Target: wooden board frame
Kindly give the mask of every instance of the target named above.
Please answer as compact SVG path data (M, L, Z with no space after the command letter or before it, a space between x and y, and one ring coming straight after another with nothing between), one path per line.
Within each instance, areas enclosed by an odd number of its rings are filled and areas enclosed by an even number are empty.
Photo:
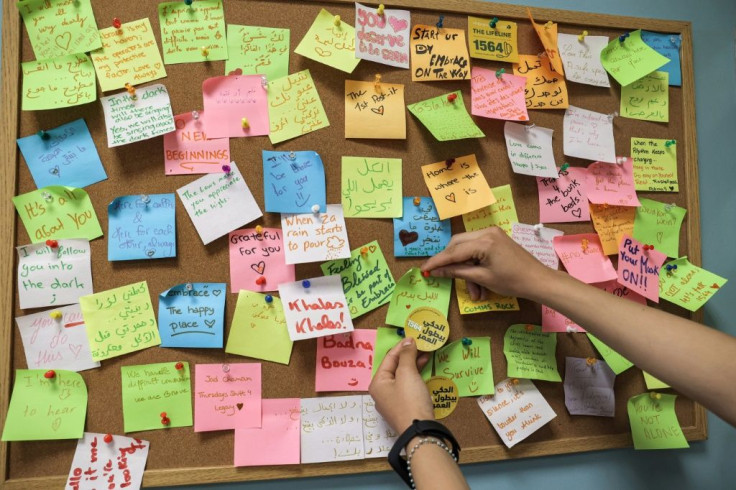
M5 320L0 335L0 420L5 420L11 388L14 324L16 215L10 197L16 194L20 161L16 143L20 122L19 104L21 20L14 2L3 2L2 51L2 73L4 109L2 113L0 156L4 168L0 180L3 198L0 202L0 220L3 232L0 238L0 312ZM683 153L685 173L679 177L688 187L686 231L689 259L695 264L701 264L700 233L699 229L698 170L695 113L692 38L691 23L682 21L671 21L575 12L553 9L531 8L536 21L554 20L560 24L603 27L622 30L639 28L656 31L681 34L683 135L678 142L678 153ZM387 463L383 459L338 463L280 467L238 468L227 466L181 468L145 471L144 486L156 486L289 478L383 471L389 470ZM469 463L625 447L631 445L631 438L628 434L604 435L522 444L511 453L499 447L464 447L462 462ZM417 11L465 14L490 17L495 16L523 22L527 20L526 7L492 3L457 0L395 0L389 6ZM63 487L67 474L52 477L9 479L8 444L3 442L0 446L0 471L4 488L28 490ZM707 438L706 409L695 403L694 424L682 428L687 440L702 440ZM320 4L353 4L351 0L331 0L319 2L308 0ZM702 311L689 316L695 321L702 322Z

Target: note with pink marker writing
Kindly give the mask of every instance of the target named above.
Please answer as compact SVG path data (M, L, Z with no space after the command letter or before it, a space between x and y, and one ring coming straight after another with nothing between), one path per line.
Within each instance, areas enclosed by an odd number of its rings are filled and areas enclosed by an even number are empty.
M567 271L570 275L586 283L604 282L612 279L616 279L617 275L609 258L603 252L602 246L598 237L595 233L560 236L554 237L553 242L556 251Z
M529 120L526 104L525 95L526 77L501 73L495 73L491 70L478 67L472 67L471 72L471 113L476 116L496 119L516 121L525 121Z
M370 383L376 333L375 329L359 329L345 334L329 335L318 339L317 343L315 385L315 392L334 391L367 391Z

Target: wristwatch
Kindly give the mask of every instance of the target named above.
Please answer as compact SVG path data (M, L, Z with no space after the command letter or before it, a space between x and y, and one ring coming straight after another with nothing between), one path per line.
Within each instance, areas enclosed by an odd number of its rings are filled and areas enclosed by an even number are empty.
M396 473L411 487L410 478L407 468L407 462L400 454L402 450L408 443L412 439L418 436L431 436L440 438L452 446L452 454L458 462L461 448L451 431L442 424L433 420L418 420L414 419L412 423L398 438L392 448L388 456L388 461Z

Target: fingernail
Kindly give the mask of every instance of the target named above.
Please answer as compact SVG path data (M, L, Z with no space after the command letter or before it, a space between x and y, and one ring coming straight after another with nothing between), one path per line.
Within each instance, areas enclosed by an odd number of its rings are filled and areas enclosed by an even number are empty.
M413 342L413 338L408 338L402 342L402 346L410 346Z

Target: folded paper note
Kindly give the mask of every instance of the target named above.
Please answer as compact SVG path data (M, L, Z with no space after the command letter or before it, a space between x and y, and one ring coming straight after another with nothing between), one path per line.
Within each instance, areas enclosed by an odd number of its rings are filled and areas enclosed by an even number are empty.
M566 364L564 385L565 405L571 415L584 415L608 417L615 417L615 402L614 383L616 375L605 362L592 358L586 358L566 357Z
M621 239L618 255L618 282L637 293L656 303L659 303L659 278L663 264L667 257L661 252L655 249L645 249L646 245L624 234Z
M563 121L563 151L565 155L585 159L608 163L616 163L615 146L613 132L613 115L604 114L576 107L571 105L566 111Z
M470 337L455 341L434 352L434 367L437 375L453 380L458 389L459 397L465 397L494 394L493 372L491 358L491 337Z
M421 101L407 106L408 110L427 128L438 141L447 141L474 138L482 138L486 136L475 123L468 113L464 104L461 90Z
M570 275L586 283L596 283L616 279L617 275L610 260L603 252L601 243L597 235L593 233L572 235L553 237L553 243L556 251L567 271Z
M675 407L676 395L657 393L645 393L630 398L627 403L627 408L635 449L639 450L658 449L677 449L689 447L676 416Z
M545 265L556 270L559 264L559 260L556 254L553 244L554 237L564 235L564 232L556 229L545 227L537 228L533 225L518 223L514 223L512 230L512 239Z
M427 165L421 167L425 182L434 201L440 219L445 219L464 214L494 204L496 200L485 177L479 167L475 155L471 154Z
M410 10L384 9L380 15L376 9L356 2L355 7L355 23L356 45L355 54L358 58L400 68L409 68L410 28Z
M138 88L134 95L127 93L122 93L100 98L104 112L107 135L108 147L114 147L148 139L174 131L175 127L168 91L161 83Z
M632 363L601 341L591 333L586 333L589 339L596 349L604 359L613 372L617 375L633 366L633 363Z
M634 180L633 163L631 158L619 157L619 163L615 165L599 162L594 162L588 166L586 193L590 202L597 204L605 204L621 206L641 206L636 194Z
M518 174L538 176L538 177L557 178L558 174L553 152L552 141L553 130L547 128L527 126L511 122L505 122L504 130L507 152L513 171Z
M610 87L608 75L600 61L600 54L603 48L608 45L609 40L608 36L596 36L586 35L579 41L579 35L558 33L558 46L565 71L565 78L569 81L601 87Z
M633 237L641 242L654 245L656 249L664 253L669 257L679 257L679 245L680 229L687 210L674 204L669 204L649 199L643 198L640 201L641 206L637 208L634 223L634 230Z
M621 86L626 86L670 62L668 58L660 54L642 41L642 30L636 30L613 39L601 50L600 59L603 66L610 75L614 77Z
M525 121L529 119L525 99L526 78L521 76L495 73L491 70L478 67L473 67L471 71L471 109L472 115L495 119L518 121Z
M686 257L682 257L666 263L659 277L660 298L678 305L691 311L695 311L701 307L727 283L726 279L690 263Z
M180 2L166 2L158 4L159 21L161 29L162 48L166 64L206 62L228 59L223 3L221 0L198 0L190 5L184 5Z
M90 0L79 0L70 4L65 0L49 0L41 2L37 0L23 0L16 3L23 19L37 60L45 60L71 54L82 53L96 49L102 46Z
M507 361L507 376L550 381L561 381L555 356L556 346L556 334L542 332L541 326L533 325L517 324L509 327L504 336L504 351Z
M316 61L351 74L360 61L355 52L355 29L343 20L338 19L325 9L321 9L309 30L294 51L296 53Z
M150 445L148 441L117 435L84 432L83 438L79 439L66 483L65 490L74 490L95 488L98 480L103 482L109 487L117 485L121 488L140 488L147 460ZM112 437L111 442L107 442L107 436Z
M235 293L244 289L261 292L277 290L279 284L285 282L293 282L295 278L295 267L285 263L285 255L281 229L275 228L262 228L259 233L254 229L235 230L229 234L229 248L230 264L231 292Z
M513 64L514 75L526 77L525 96L527 109L565 109L569 107L569 96L564 76L553 69L547 56L541 55L520 55L518 63Z

